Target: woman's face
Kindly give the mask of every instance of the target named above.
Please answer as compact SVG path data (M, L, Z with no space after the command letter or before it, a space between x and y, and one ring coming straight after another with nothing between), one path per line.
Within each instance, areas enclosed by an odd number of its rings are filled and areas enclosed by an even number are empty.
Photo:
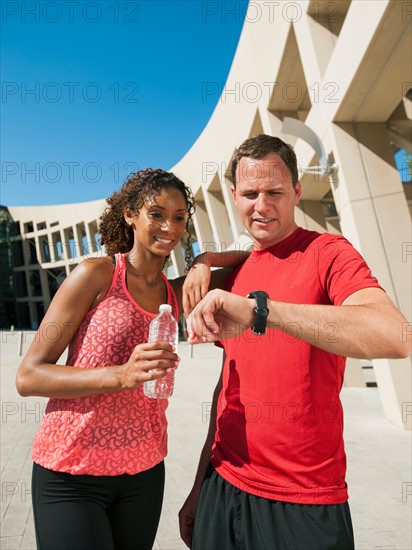
M164 257L168 256L179 241L185 230L187 218L187 207L185 198L180 190L172 188L160 190L160 193L145 203L137 215L132 215L132 222L134 226L134 239L136 244L142 246L155 255Z

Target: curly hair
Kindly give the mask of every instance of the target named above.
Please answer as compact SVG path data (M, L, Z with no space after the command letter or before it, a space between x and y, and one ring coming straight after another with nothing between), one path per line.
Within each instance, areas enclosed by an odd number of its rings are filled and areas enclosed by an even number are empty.
M286 143L279 138L265 134L261 134L247 139L236 149L232 160L231 169L231 174L234 186L236 187L236 172L239 161L243 157L258 159L264 158L267 154L275 153L283 160L291 176L293 187L296 187L299 178L298 173L297 162L296 155L292 146Z
M195 205L192 192L185 184L172 173L159 169L148 168L129 175L121 188L106 199L108 206L100 217L99 231L101 244L104 245L108 254L124 253L130 251L134 244L133 228L127 224L124 218L124 210L128 206L133 214L138 214L145 202L158 195L164 189L176 189L180 191L185 199L188 216L186 223L186 234L185 253L186 271L188 270L191 259L191 234L188 228L195 210Z

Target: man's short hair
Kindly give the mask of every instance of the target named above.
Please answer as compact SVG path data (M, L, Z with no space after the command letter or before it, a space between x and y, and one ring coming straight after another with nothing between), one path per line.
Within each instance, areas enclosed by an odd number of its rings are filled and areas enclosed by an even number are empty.
M232 161L231 172L233 184L236 188L236 170L239 162L242 157L246 157L256 159L260 159L265 157L269 154L274 153L278 155L283 161L288 169L292 180L293 187L296 186L299 180L296 155L292 146L286 143L279 138L265 134L261 134L254 137L249 138L242 143L235 151Z

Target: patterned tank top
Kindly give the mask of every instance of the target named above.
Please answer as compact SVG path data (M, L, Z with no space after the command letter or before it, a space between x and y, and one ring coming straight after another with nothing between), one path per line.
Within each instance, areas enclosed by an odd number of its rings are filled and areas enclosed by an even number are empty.
M48 469L75 474L86 474L100 476L113 476L123 474L134 474L149 469L163 460L167 453L167 422L165 412L168 403L166 399L150 399L144 396L142 385L134 389L71 399L50 398L33 444L32 457L35 462ZM104 299L86 315L69 346L67 364L81 368L89 368L123 364L127 362L133 349L136 345L147 341L149 324L156 314L144 311L132 298L126 286L126 267L124 255L117 254L115 268L111 285ZM177 319L177 301L173 290L165 277L163 277L167 290L167 299Z

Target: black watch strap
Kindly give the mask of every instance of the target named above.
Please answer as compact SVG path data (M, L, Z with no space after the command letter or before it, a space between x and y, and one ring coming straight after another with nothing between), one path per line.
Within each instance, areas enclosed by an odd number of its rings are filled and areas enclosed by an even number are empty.
M266 333L267 319L269 312L267 305L267 301L269 297L265 291L258 290L252 292L248 294L247 298L253 298L256 300L255 315L255 321L252 327L252 332L258 335L262 335Z

